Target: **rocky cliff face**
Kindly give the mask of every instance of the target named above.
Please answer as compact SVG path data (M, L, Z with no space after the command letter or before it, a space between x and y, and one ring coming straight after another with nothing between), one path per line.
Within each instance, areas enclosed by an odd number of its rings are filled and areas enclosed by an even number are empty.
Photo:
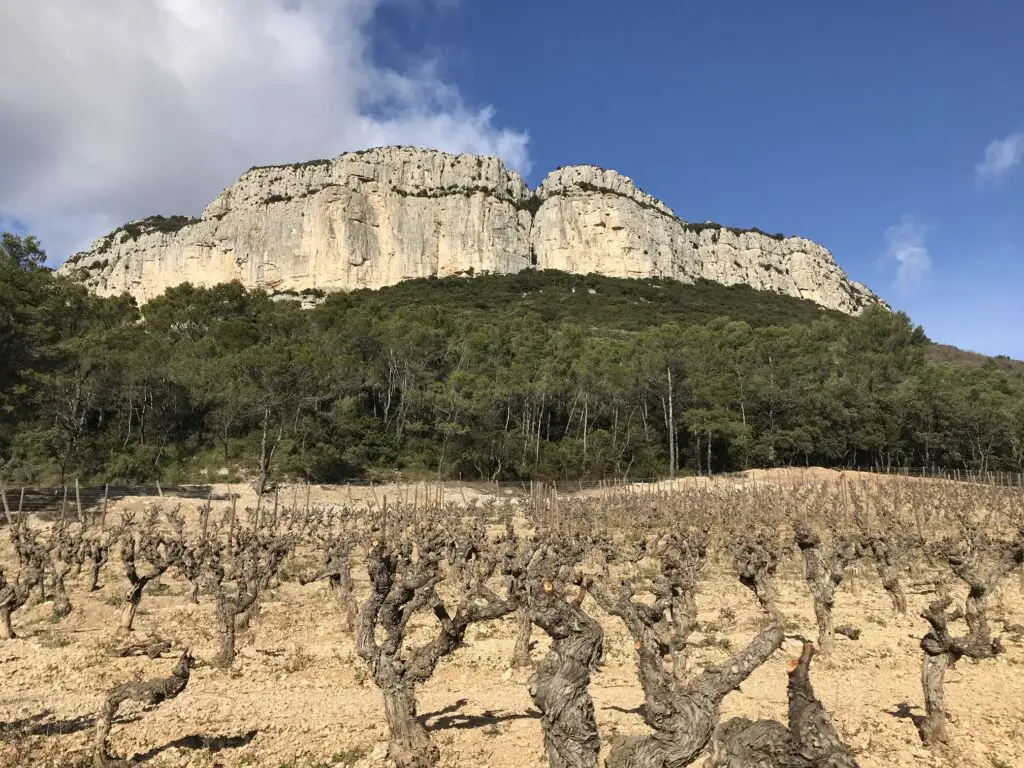
M234 280L273 292L378 288L415 277L509 273L532 267L624 277L667 277L687 282L703 277L724 284L740 283L811 300L830 309L854 314L878 299L861 284L849 281L826 249L806 239L686 223L619 173L590 166L573 166L553 171L534 192L496 159L390 146L297 165L251 169L213 200L198 219L155 217L126 225L95 242L89 251L73 255L59 271L76 274L99 295L132 294L141 304L177 284L211 285Z

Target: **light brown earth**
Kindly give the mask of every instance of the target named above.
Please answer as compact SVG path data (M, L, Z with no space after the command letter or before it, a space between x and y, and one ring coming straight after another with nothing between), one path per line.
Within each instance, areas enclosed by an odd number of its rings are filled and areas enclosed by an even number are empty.
M183 694L149 713L126 705L111 737L112 752L138 758L144 766L309 768L333 765L383 766L385 731L380 697L356 656L351 638L341 632L338 612L323 583L302 587L290 580L266 596L261 613L243 640L235 667L225 672L201 663ZM814 660L811 680L844 739L857 751L861 766L961 766L995 768L1024 766L1024 646L1009 642L1005 655L976 664L963 661L946 676L947 705L954 717L950 747L932 751L922 748L912 721L921 702L919 640L927 625L917 616L931 596L911 592L908 616L897 619L873 572L864 567L837 594L836 623L852 623L864 632L857 643L839 637L834 658ZM21 639L0 643L0 766L84 766L101 692L134 677L165 676L175 663L172 654L160 660L112 658L109 651L126 643L114 635L125 583L115 556L107 568L102 592L86 595L82 575L71 584L75 612L59 624L49 622L49 604L22 609L13 618ZM468 642L419 691L419 705L446 766L545 766L541 733L525 684L528 672L508 672L515 623L507 620L471 628ZM599 617L606 630L606 657L591 686L601 736L642 731L644 724L635 709L643 700L634 669L632 645L620 623L603 615L589 597L583 606ZM177 649L188 645L200 660L213 658L216 648L212 603L206 596L198 607L185 602L186 583L165 577L161 588L144 596L131 643L148 638L170 640ZM746 642L758 628L756 604L723 565L713 565L699 595L701 636L716 639L721 646L695 651L694 664L715 662ZM726 700L724 719L736 715L785 719L786 660L799 649L796 642L791 642ZM780 577L780 606L787 619L787 631L812 636L815 627L810 598L794 559ZM1024 577L1013 575L992 604L993 615L1010 623L1024 623ZM313 488L310 502L340 501L346 490ZM538 631L534 659L540 658L548 643ZM357 588L365 582L365 572L356 568ZM0 556L9 562L6 540Z

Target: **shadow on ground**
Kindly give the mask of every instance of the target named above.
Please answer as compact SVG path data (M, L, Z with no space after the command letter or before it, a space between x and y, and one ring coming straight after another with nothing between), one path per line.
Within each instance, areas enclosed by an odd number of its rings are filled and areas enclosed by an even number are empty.
M95 715L91 714L60 720L51 720L52 711L45 710L38 714L10 722L0 723L0 737L37 736L52 736L73 734L93 728L95 724ZM140 715L132 715L114 719L115 724L125 724L134 722L140 719Z
M257 730L252 730L244 734L235 736L211 736L203 734L190 735L176 739L158 747L153 748L143 753L136 754L131 758L131 762L138 763L147 761L170 749L195 750L204 750L211 753L215 753L227 749L234 749L246 746L254 739L258 732Z
M534 719L542 717L539 711L530 711L518 713L496 713L490 710L486 710L479 714L467 714L460 711L468 703L468 699L460 699L455 702L437 711L419 715L417 719L427 730L434 731L453 729L458 730L465 730L500 724L504 722L521 719Z
M921 725L925 719L925 715L921 714L915 714L912 710L920 708L905 702L901 702L895 705L895 709L891 711L886 710L886 713L895 718L900 719L910 719L914 726L919 730Z

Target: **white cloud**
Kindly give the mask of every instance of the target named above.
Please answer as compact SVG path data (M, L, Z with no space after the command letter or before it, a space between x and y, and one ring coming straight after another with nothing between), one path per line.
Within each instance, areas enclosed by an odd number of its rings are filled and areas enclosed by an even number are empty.
M899 223L889 227L885 232L886 252L887 256L896 262L896 285L901 291L908 292L920 286L930 275L932 267L932 260L925 243L926 236L925 227L905 216Z
M1019 132L1010 135L1005 138L991 141L985 149L984 159L974 167L978 181L990 181L997 182L1024 160L1024 132Z
M0 3L0 148L0 214L19 220L40 237L54 259L60 259L124 221L153 214L195 213L248 167L334 156L345 150L384 144L406 144L498 155L514 168L527 169L527 135L495 127L493 109L466 106L456 89L440 80L430 62L400 73L373 64L369 52L374 10L383 0L38 0Z

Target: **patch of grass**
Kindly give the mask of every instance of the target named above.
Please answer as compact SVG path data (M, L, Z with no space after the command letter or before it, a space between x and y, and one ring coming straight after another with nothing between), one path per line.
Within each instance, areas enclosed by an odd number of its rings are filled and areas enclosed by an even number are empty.
M312 665L315 660L313 655L308 653L302 645L297 645L287 653L284 663L284 668L287 673L295 673L303 670Z
M735 622L737 615L735 609L730 606L721 609L719 615L723 628L731 627Z
M42 631L37 634L39 644L44 647L53 649L66 647L72 644L72 640L68 633L52 631Z

